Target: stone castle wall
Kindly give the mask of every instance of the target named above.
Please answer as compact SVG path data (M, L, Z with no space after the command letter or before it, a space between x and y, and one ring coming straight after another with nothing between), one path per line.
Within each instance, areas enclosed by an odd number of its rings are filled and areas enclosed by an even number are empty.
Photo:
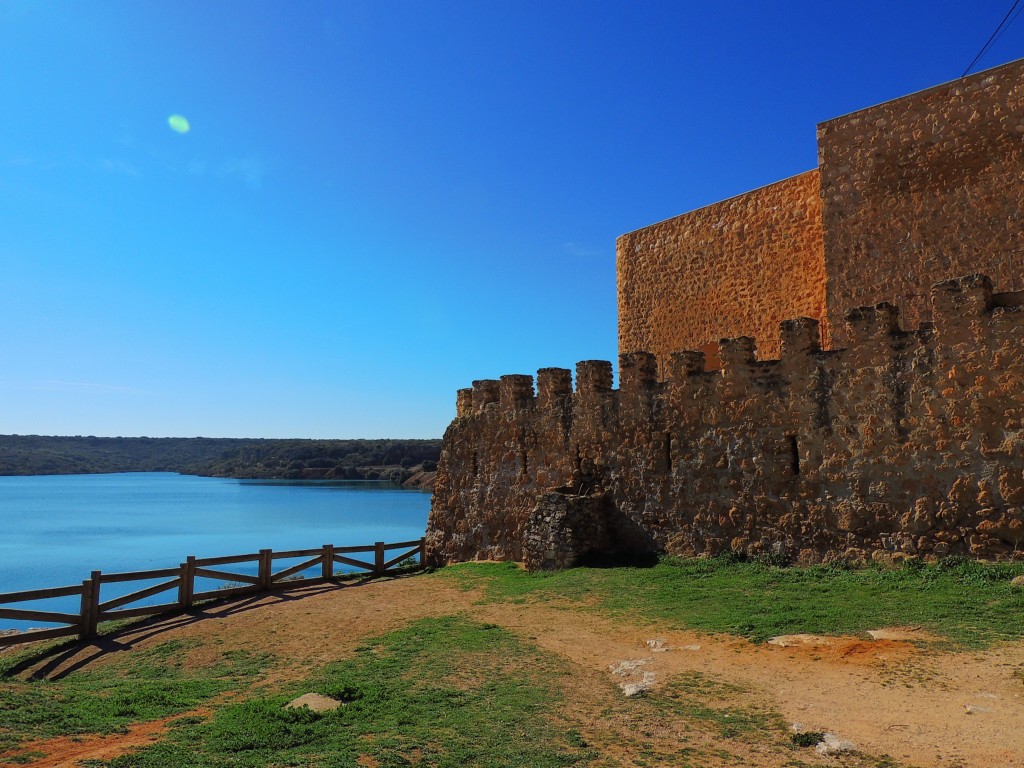
M906 326L931 319L928 290L933 282L962 273L983 272L1006 291L1024 290L1024 59L820 124L818 128L819 156L826 268L827 317L837 331L831 341L837 346L848 342L840 317L846 307L888 301L900 306Z
M620 353L647 349L663 360L676 349L704 349L710 367L714 367L718 338L746 335L760 339L767 356L779 353L773 331L781 319L802 315L821 320L826 348L848 343L842 315L848 307L888 302L900 307L908 328L930 319L929 288L936 281L974 272L985 273L1007 291L1024 290L1024 59L825 122L818 126L819 169L630 233L618 238L617 256Z
M564 549L597 540L599 547L654 550L683 555L740 551L752 554L784 551L801 560L959 554L983 558L1015 557L1024 543L1024 293L993 295L989 279L977 275L936 284L931 292L932 323L909 332L898 328L898 309L887 303L846 312L843 332L850 346L822 352L817 320L804 318L782 322L778 360L759 360L748 336L720 341L721 370L708 372L701 352L672 352L659 381L657 358L643 351L620 356L620 388L613 390L611 363L588 360L577 365L575 392L570 370L551 368L538 371L536 394L531 376L515 375L480 381L458 393L457 417L446 432L428 526L428 558L435 563L488 558L567 564L575 555Z
M621 236L616 242L620 353L642 350L651 351L665 362L671 350L696 349L704 350L709 367L717 365L717 340L724 336L751 335L763 340L767 357L779 354L776 330L783 319L798 316L825 317L825 303L822 218L818 174L815 170Z

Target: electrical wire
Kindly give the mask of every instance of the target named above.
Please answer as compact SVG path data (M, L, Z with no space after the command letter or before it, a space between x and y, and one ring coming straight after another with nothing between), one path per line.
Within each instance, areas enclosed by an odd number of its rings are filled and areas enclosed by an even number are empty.
M961 77L965 77L979 60L989 49L996 40L1008 26L1007 22L1023 0L1015 0L1013 5L985 44L962 74Z
M1024 10L1024 5L1022 5L1010 20L996 36L990 48L996 45L1001 37L1021 14Z

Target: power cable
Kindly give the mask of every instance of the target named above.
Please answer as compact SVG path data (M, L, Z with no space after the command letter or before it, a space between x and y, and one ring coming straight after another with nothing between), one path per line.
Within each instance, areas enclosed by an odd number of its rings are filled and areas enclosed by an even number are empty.
M1020 15L1024 10L1024 6L1021 6L1007 24L1003 28L994 39L990 48L995 46L1003 35Z
M979 60L988 50L994 42L1001 35L1004 28L1008 26L1007 22L1023 0L1015 0L1012 6L991 36L969 65L965 70L961 77L965 77Z

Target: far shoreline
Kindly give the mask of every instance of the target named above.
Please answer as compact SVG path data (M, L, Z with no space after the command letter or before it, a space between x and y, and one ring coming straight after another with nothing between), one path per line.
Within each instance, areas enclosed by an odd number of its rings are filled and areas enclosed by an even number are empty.
M0 435L0 476L82 475L133 472L173 472L177 474L245 480L317 481L386 481L405 488L424 490L432 489L441 447L441 439L363 439L331 440L310 439L178 438Z

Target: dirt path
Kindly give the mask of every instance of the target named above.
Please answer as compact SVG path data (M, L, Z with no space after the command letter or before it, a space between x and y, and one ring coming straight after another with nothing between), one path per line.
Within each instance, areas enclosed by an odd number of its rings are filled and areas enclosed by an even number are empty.
M352 587L314 588L209 609L200 617L178 617L125 632L100 647L87 647L24 672L53 677L85 666L98 667L129 651L178 637L200 637L219 652L235 648L268 651L289 662L276 668L270 681L303 678L316 666L349 655L363 638L392 630L418 618L462 613L478 620L496 623L565 660L577 671L567 683L572 690L573 714L606 749L615 749L615 728L606 721L609 707L623 696L612 685L621 681L608 668L623 661L642 661L639 669L652 675L655 689L678 675L698 673L738 686L731 705L743 706L753 699L811 730L827 730L853 742L865 754L890 756L903 763L924 768L1024 768L1024 642L984 652L938 653L902 639L810 638L791 646L755 645L730 637L663 631L659 627L612 621L561 603L475 604L476 595L430 577L367 583ZM107 759L147 743L164 729L164 722L134 727L128 734L73 742L64 738L31 745L49 756L33 766L71 765L86 758ZM784 766L777 756L752 754L745 758L750 765ZM653 738L668 740L680 737L669 722ZM619 762L632 765L631 756L623 754Z
M755 645L733 638L685 632L661 632L657 626L627 626L585 613L544 605L502 605L476 606L474 614L532 638L541 647L590 670L604 671L621 660L648 660L641 669L655 675L655 688L679 673L700 672L761 693L791 724L798 723L808 729L833 732L869 754L890 756L914 766L1024 767L1024 643L984 653L926 653L910 641L833 638L795 646ZM662 641L669 650L653 651L647 641Z

